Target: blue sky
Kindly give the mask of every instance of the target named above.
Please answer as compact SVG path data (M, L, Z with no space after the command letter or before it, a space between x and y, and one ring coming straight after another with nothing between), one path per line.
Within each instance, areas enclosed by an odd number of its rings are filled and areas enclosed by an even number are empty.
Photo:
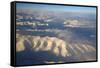
M94 13L95 15L96 11L96 8L94 7L87 7L73 6L69 6L57 5L53 5L39 4L33 4L29 3L31 4L27 3L17 3L17 9L26 9L37 10L35 9L39 10L37 9L41 10L45 10L56 11L63 11L72 12L76 12L89 13Z

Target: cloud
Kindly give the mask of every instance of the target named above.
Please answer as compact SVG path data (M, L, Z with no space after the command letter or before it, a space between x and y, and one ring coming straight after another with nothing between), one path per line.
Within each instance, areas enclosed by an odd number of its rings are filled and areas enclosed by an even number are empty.
M64 61L56 61L58 62L52 61L43 61L48 64L60 63L64 63Z
M80 27L78 26L83 25L77 20L65 20L64 25L68 27Z

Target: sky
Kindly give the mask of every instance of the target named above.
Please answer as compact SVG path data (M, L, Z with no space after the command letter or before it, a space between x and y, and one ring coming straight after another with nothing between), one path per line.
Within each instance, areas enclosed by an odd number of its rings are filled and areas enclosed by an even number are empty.
M95 15L96 11L96 7L89 7L75 6L70 6L66 5L68 6L60 5L53 5L39 4L25 3L17 3L16 5L17 9L25 9L38 10L38 9L41 10L39 9L44 10L57 11L63 11L72 12L76 12L89 13L94 13Z

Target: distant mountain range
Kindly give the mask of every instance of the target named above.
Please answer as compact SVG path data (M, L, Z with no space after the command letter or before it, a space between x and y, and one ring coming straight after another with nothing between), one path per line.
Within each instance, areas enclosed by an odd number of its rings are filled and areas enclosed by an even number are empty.
M81 58L83 54L85 59L86 60L90 60L88 59L95 60L96 58L97 57L90 56L88 56L92 54L90 53L95 53L96 51L96 49L92 46L88 44L74 43L65 42L64 40L54 37L45 36L47 37L33 36L28 35L26 36L17 34L16 39L17 39L16 46L16 52L21 52L31 50L34 52L42 52L40 51L48 52L49 55L49 52L55 55L55 56L68 57L75 56L73 57L77 56L75 57L80 57Z

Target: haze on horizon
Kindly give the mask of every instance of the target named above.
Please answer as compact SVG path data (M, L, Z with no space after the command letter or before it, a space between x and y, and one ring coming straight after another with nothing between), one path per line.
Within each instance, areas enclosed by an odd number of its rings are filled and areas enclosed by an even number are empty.
M36 10L43 10L47 11L46 10L51 11L55 11L59 12L57 11L68 12L81 13L85 13L96 14L96 7L90 7L86 6L88 7L80 6L76 6L62 5L53 5L43 4L39 4L25 3L17 3L16 6L17 9L23 9Z

